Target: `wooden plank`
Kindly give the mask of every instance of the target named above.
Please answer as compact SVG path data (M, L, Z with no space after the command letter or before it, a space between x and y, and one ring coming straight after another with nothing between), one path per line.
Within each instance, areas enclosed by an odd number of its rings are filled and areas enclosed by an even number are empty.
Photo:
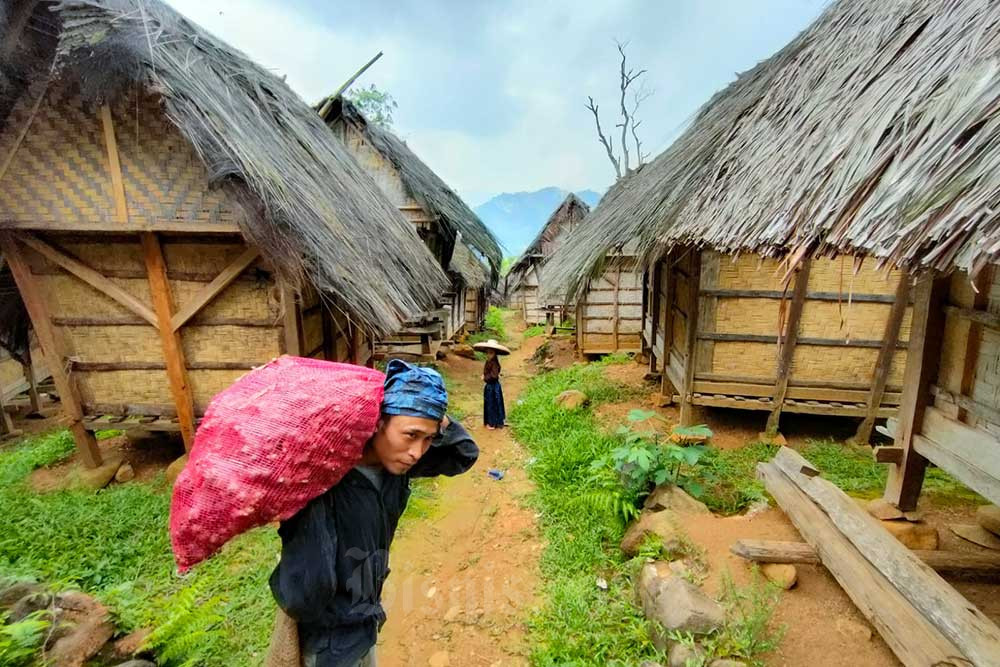
M979 402L968 396L955 394L935 385L931 385L931 394L940 401L952 404L956 406L968 416L972 416L996 424L1000 424L1000 410L994 407Z
M789 309L783 340L779 342L780 346L780 354L776 374L776 380L773 395L773 407L766 425L766 432L772 434L777 433L781 411L785 401L795 347L798 339L799 327L803 311L811 265L811 258L807 256L798 268L794 291Z
M614 287L613 302L613 346L616 351L619 349L619 319L620 315L619 304L619 289L621 281L621 266L619 262L617 265L617 270Z
M849 405L813 402L803 402L787 398L782 412L837 416L862 417L866 414L866 408L863 403L853 406ZM745 398L698 394L696 392L693 399L694 404L700 406L772 411L774 406L773 399L769 397ZM886 418L894 416L896 412L896 408L884 406L878 410L878 417Z
M913 550L913 554L940 575L964 579L995 578L1000 576L1000 555L942 551ZM759 563L822 564L814 547L804 542L742 539L734 542L730 549L732 553L744 559Z
M284 333L283 337L284 345L284 353L294 356L301 356L302 348L302 330L297 299L294 292L290 286L284 284L281 289L282 299L281 298Z
M238 224L229 222L179 221L172 219L153 220L137 222L132 220L125 224L114 221L106 221L102 220L90 221L63 219L57 221L45 220L8 220L4 219L4 228L8 230L16 230L42 232L58 232L69 231L85 233L159 232L185 234L216 234L225 235L242 234Z
M898 464L903 460L904 452L902 448L885 446L881 447L875 447L873 450L873 458L878 463L889 463Z
M169 281L167 277L166 264L159 240L154 233L143 233L141 239L153 303L159 325L160 340L167 369L168 382L177 411L180 428L186 451L190 451L193 444L195 431L194 404L180 334L170 327L174 308Z
M919 453L953 475L968 486L993 502L1000 505L1000 442L991 434L953 419L939 409L928 406L925 411L920 434L914 435L921 440L916 446Z
M33 329L42 349L46 367L51 374L61 399L61 404L68 420L68 425L85 466L92 468L102 465L103 461L96 439L82 428L83 413L75 381L65 372L65 356L58 345L43 296L17 244L12 237L0 237L0 245L32 323Z
M789 381L789 387L804 387L838 389L857 390L863 390L867 391L870 387L870 383L858 382L843 382L822 380L814 381L799 379L792 377ZM731 382L755 384L766 383L773 385L775 381L773 377L763 377L741 376L713 373L696 373L696 379L713 382ZM897 393L902 391L901 387L889 385L886 390Z
M779 290L755 290L723 289L702 289L700 293L704 296L710 296L724 298L756 298L778 300L785 298L786 293ZM849 298L852 303L881 303L890 304L894 302L894 295L884 294L851 294ZM841 302L846 300L844 294L835 292L806 292L806 300Z
M171 330L176 332L232 283L247 268L260 256L259 250L253 247L249 247L219 273L214 280L200 290L188 304L178 310L171 320Z
M18 237L24 244L121 305L127 308L154 326L158 326L157 315L137 298L123 289L95 270L69 255L30 235Z
M969 396L973 393L973 389L979 358L983 326L974 320L970 320L967 335L963 369L959 391L960 395ZM978 275L975 283L976 287L973 306L974 310L981 312L985 311L989 304L989 288L992 283L993 273L993 268L991 264ZM958 415L958 421L967 421L967 410L960 405Z
M915 510L926 468L926 459L912 449L913 435L920 432L925 408L930 399L930 387L938 375L945 321L943 309L949 290L948 280L931 274L923 277L917 284L904 380L904 391L899 411L895 445L904 449L903 461L896 465L890 465L884 498L904 511Z
M909 273L904 269L900 276L893 304L886 322L882 344L875 367L873 384L867 400L868 411L855 433L853 443L868 444L875 421L878 409L881 404L891 369L903 318L906 312L909 293Z
M72 361L71 367L74 372L92 373L126 371L169 371L169 364L161 361L145 362L141 361L131 362L94 362ZM267 362L238 361L236 362L188 362L185 367L189 370L250 370Z
M861 613L870 621L902 663L908 667L955 666L967 664L956 660L961 653L882 575L832 523L827 515L775 465L771 463L762 463L757 466L758 476L764 483L767 490L789 517L802 536L815 550L824 566L828 569Z
M764 396L772 396L774 387L773 382L768 384L762 381L753 383L743 382L719 382L703 380L696 374L694 389L695 393L722 394L732 394L757 397ZM820 387L803 387L795 386L790 382L787 392L787 398L793 398L811 400L848 402L861 402L866 400L869 395L869 391ZM882 404L889 405L898 404L901 394L897 392L888 392L883 394Z
M945 312L949 315L969 320L981 326L994 330L1000 330L1000 315L987 312L983 310L972 308L962 308L951 305L945 306ZM987 292L981 288L980 293Z
M137 316L108 316L106 317L53 317L53 325L69 327L91 327L133 325L147 325L147 321ZM232 326L254 328L279 328L281 324L270 319L254 319L232 318L204 317L198 315L190 324L198 326Z
M124 225L128 225L129 219L120 159L110 106L103 104L99 111L102 125L108 159L109 175L111 179L111 189L115 207L115 217L118 222Z
M651 350L649 372L654 372L658 371L655 351L657 339L660 332L660 313L661 295L660 286L663 263L661 259L654 262L650 274L650 284L647 299L650 327L649 342Z
M820 477L809 477L797 471L810 463L789 447L782 447L774 461L788 479L809 497L825 512L828 519L889 582L904 598L965 655L980 665L995 664L1000 655L1000 628L893 536L872 516L832 483Z
M685 334L685 354L683 384L678 389L682 398L681 402L679 420L681 425L687 426L693 424L693 389L696 367L698 316L698 296L700 277L701 253L695 250L691 256L691 270L692 276L686 280L688 310Z
M880 348L884 346L884 341L871 339L849 339L806 337L798 337L796 341L797 345L812 346L841 347L868 348ZM758 334L742 334L719 332L709 332L703 331L698 333L698 340L729 342L754 342L772 344L779 342L779 337L774 335ZM905 349L908 344L904 341L897 341L893 349Z
M937 441L931 440L920 434L914 434L913 439L913 450L922 457L929 460L952 475L964 484L995 504L1000 504L1000 481Z

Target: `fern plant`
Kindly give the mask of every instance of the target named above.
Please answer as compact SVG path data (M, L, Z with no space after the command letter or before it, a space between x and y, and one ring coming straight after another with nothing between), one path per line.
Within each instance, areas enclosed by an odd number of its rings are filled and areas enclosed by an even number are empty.
M222 602L221 598L215 597L199 602L199 591L197 586L191 586L177 593L165 611L165 620L148 637L142 646L142 650L151 651L157 655L159 663L162 667L194 667L205 664L205 651L206 639L221 634L218 626L224 619L218 612Z
M7 624L7 615L0 616L0 665L8 667L26 667L34 662L37 651L41 646L50 623L45 617L46 611L40 610L15 623Z

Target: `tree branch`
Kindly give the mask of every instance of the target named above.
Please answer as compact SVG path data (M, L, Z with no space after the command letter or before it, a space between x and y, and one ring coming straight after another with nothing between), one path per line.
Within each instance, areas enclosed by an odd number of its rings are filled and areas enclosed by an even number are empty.
M593 98L588 96L589 103L587 107L593 114L600 143L603 145L612 164L616 173L616 178L620 179L622 176L621 166L619 161L614 154L612 147L606 136L604 134L600 124L598 111L598 107L594 102Z

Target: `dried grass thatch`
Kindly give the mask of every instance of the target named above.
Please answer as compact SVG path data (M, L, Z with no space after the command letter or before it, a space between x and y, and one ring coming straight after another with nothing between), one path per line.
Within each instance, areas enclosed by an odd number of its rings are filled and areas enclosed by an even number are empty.
M486 259L491 269L491 281L496 282L502 260L502 253L497 239L460 197L401 140L391 132L369 122L353 103L338 97L330 106L324 120L331 124L341 120L353 127L384 157L395 167L410 196L426 210L440 219L448 241L452 245L460 235L468 245ZM445 254L445 260L450 263L450 249Z
M85 97L99 103L141 89L160 95L166 115L192 145L207 168L213 184L226 188L246 211L240 227L249 241L259 247L284 276L297 284L312 283L319 292L378 334L390 333L411 316L433 306L436 297L447 285L447 278L410 225L307 104L280 79L157 0L63 0L53 6L51 35L59 38L44 66L29 69L46 75L54 57L54 75L77 82ZM0 119L9 111L0 109Z
M745 73L705 105L688 128L661 156L615 186L549 265L553 277L572 292L578 291L606 252L634 238L646 262L670 245L688 244L713 247L727 253L752 252L765 255L858 253L912 269L977 270L1000 257L1000 3L990 0L838 0L815 23L774 56Z
M486 286L490 281L491 272L462 241L460 233L456 240L449 265L449 271L458 274L467 287L477 289Z
M570 193L551 215L535 238L511 266L508 274L507 283L509 293L517 290L531 266L546 261L565 240L568 236L590 212L590 207L573 193Z

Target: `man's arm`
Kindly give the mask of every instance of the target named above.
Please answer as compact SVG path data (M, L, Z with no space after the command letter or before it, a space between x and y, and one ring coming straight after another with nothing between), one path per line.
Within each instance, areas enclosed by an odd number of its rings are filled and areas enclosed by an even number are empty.
M315 499L295 516L281 524L278 531L282 541L282 550L279 564L272 574L270 580L271 590L280 607L294 619L304 623L320 623L325 614L329 601L333 598L337 584L335 567L337 543L337 537L325 494Z
M452 476L460 474L471 468L478 458L479 448L461 424L446 417L442 432L434 441L426 453L409 471L410 477L428 477L440 475Z

